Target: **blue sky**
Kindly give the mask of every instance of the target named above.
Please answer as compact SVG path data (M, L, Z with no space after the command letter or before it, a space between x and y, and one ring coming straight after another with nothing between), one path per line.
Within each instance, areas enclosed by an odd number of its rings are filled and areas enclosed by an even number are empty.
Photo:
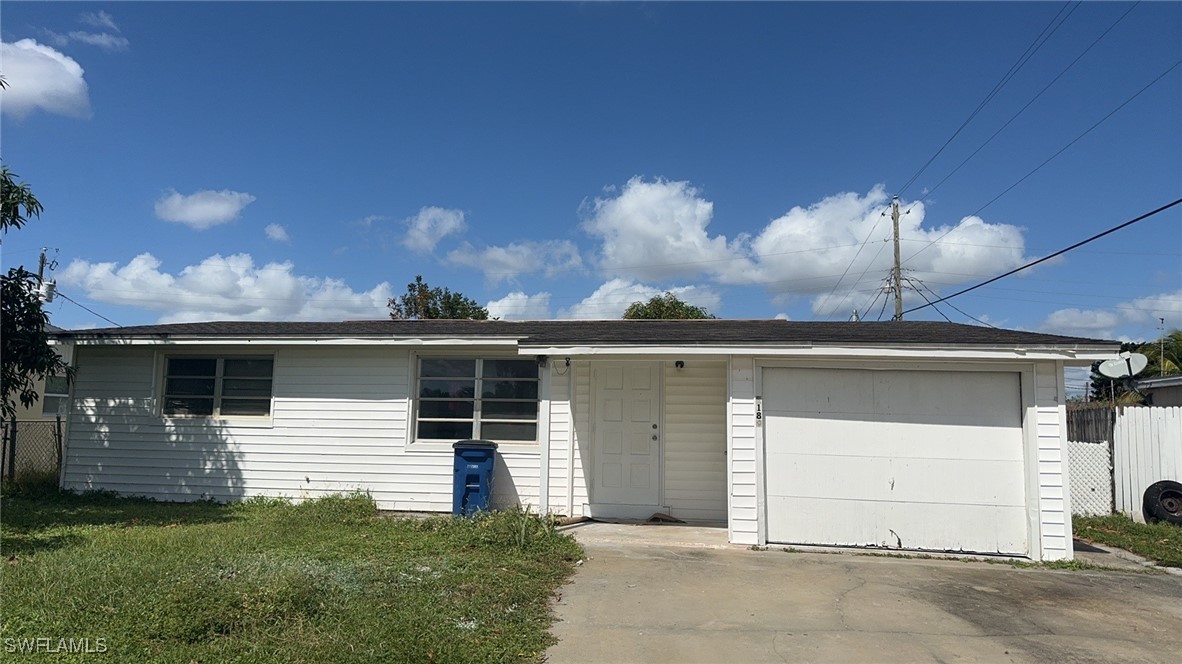
M884 299L875 295L889 267L889 197L903 189L903 258L911 282L945 295L1169 202L1182 190L1182 67L1175 68L1056 158L982 211L981 207L1182 59L1182 3L1123 3L467 4L4 3L2 18L4 93L0 125L4 163L31 185L45 206L43 218L3 239L4 265L35 265L40 246L55 248L60 292L120 324L209 319L375 319L416 274L476 298L504 318L617 317L630 302L668 289L727 318L847 319L856 307L876 319ZM1039 268L951 301L966 313L995 325L1113 338L1153 338L1163 316L1170 327L1182 327L1182 205ZM1048 26L1055 31L914 183L902 189ZM49 304L53 323L66 327L106 325L102 319L65 300ZM955 174L943 179L1109 28L1107 35ZM970 320L950 307L940 307L954 321ZM941 319L930 307L912 317Z

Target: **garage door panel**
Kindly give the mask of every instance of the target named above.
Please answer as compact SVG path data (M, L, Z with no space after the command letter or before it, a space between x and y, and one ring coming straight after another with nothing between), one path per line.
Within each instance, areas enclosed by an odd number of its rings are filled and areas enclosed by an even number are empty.
M877 371L853 369L784 369L764 371L764 395L783 395L783 399L765 404L765 413L779 415L813 415L845 420L920 421L940 421L964 425L1009 427L1020 426L1019 375L1010 372L902 371Z
M966 464L957 459L904 459L885 457L838 457L809 455L784 455L769 465L783 474L769 484L769 496L775 494L786 497L909 503L930 503L990 505L1020 507L1024 505L1024 490L1021 461L979 461L972 466L972 472L966 472Z
M778 513L785 533L807 533L809 537L801 539L786 538L778 541L785 544L803 544L837 546L871 546L921 550L1011 554L1025 551L1025 536L1008 528L1010 523L1024 519L1025 513L1022 507L999 508L992 506L970 505L949 506L936 503L867 503L851 501L836 505L832 500L816 498L806 499L768 496L768 513ZM865 517L847 521L841 518L843 511L847 516L856 514ZM961 526L967 521L976 526L970 530Z
M773 368L763 370L765 468L768 540L781 543L862 546L1021 554L1027 552L1025 466L1020 375L1014 372Z
M905 458L993 459L1021 461L1024 457L1021 446L1013 445L1012 434L994 427L942 426L938 428L931 424L851 420L816 419L808 417L782 418L768 415L766 424L768 440L784 440L788 445L769 446L768 453L811 454L841 456L880 456L885 453ZM898 441L908 441L901 446Z

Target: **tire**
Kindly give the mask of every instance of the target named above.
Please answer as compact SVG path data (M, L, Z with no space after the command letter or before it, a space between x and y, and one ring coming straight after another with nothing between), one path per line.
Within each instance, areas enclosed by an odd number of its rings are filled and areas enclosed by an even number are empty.
M1143 505L1146 516L1178 525L1182 525L1182 483L1174 481L1164 480L1152 484L1145 492Z

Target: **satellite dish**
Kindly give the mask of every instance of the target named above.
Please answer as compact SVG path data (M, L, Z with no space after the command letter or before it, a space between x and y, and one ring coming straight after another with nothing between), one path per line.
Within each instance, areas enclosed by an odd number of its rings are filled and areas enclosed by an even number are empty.
M1099 373L1109 378L1116 379L1135 376L1145 369L1148 364L1148 359L1144 354L1123 352L1121 357L1101 362L1098 368Z

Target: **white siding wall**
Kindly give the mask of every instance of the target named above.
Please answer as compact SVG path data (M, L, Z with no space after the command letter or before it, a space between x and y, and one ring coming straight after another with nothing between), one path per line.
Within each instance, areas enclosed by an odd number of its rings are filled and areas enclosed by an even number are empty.
M1071 560L1073 556L1068 485L1065 394L1062 363L1044 362L1035 365L1035 424L1037 432L1038 494L1037 498L1041 536L1041 560Z
M683 369L677 369L672 361L664 363L664 502L673 516L688 521L704 521L725 522L727 517L726 408L726 364L721 362L691 361Z
M730 364L728 429L730 434L728 457L730 461L729 476L729 541L739 544L759 544L758 515L759 510L756 438L754 363L751 357L734 357Z
M254 353L275 353L273 417L266 423L166 420L160 416L153 392L158 370L153 349L142 347L80 347L63 477L65 489L101 489L173 500L208 498L227 500L257 495L305 498L358 489L370 492L382 509L442 511L451 510L452 452L446 445L407 444L409 353L403 349L380 347L250 349ZM499 506L518 501L538 505L538 449L502 447L493 499ZM201 347L199 353L218 354L217 348Z
M570 399L574 367L565 366L561 360L552 361L550 397L549 440L549 479L548 496L549 512L556 514L569 515L568 496L570 465L573 461L570 449L573 438L573 412Z

